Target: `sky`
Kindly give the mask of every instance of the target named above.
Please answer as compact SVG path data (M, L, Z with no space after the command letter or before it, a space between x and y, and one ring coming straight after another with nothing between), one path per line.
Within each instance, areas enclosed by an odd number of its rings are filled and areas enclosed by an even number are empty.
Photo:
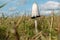
M59 5L60 5L60 0L0 0L0 5L2 5L2 4L7 3L4 7L0 9L0 17L2 12L5 13L5 15L14 15L15 14L17 15L19 13L19 15L21 15L24 14L25 10L27 13L28 14L28 12L31 13L32 5L34 3L34 1L36 1L36 3L38 4L39 7L39 9L48 9L48 8L50 9L53 8L56 9L56 8L60 8ZM46 14L49 12L50 13L50 11L47 11L47 12L46 11L41 11L41 14L45 14L45 13L42 13L42 12L46 12ZM17 14L16 14L17 13Z

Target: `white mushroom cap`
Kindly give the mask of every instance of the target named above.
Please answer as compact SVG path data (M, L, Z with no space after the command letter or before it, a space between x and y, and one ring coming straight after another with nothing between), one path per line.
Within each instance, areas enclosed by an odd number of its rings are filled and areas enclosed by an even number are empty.
M32 6L32 17L35 16L33 17L39 16L39 12L37 3L35 1Z

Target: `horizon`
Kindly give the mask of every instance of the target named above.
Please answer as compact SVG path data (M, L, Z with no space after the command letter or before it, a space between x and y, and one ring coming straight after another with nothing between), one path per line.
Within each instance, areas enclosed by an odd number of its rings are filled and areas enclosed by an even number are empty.
M0 0L0 5L5 4L3 3L7 3L4 7L0 9L0 17L3 12L5 15L9 16L10 15L19 13L21 15L25 13L26 11L27 14L31 14L32 4L33 6L34 0L5 0L7 1L3 0ZM41 11L40 9L44 9L42 10L47 9L53 9L51 8L55 9L59 9L58 12L60 10L60 5L59 7L60 4L60 0L36 0L37 4L38 4L39 8L40 14L44 15L48 15L48 12L50 15L51 12L47 10L48 11ZM50 3L50 8L49 6ZM42 12L42 13L41 14L41 12ZM5 13L6 13L7 14L5 14ZM59 14L60 13L58 13L58 14ZM56 10L56 11L57 11L57 10Z

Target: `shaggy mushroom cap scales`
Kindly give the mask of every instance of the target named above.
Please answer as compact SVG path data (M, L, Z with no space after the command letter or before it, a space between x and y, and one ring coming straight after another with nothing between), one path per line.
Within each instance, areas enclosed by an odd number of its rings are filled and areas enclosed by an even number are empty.
M34 2L32 6L32 17L36 17L40 16L39 13L39 11L38 6L36 2Z

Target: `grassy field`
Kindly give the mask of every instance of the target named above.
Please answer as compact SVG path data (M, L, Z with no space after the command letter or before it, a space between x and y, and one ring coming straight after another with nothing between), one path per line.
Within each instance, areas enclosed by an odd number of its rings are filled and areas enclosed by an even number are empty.
M18 16L16 17L0 17L0 40L60 40L59 38L60 36L60 16L42 16L38 18L37 17L38 25L38 33L36 35L34 23L34 19L31 19L31 18L27 16L28 17L24 16Z
M53 15L51 16L42 16L38 18L35 19L38 21L38 27L37 25L38 29L38 33L36 33L35 28L34 19L30 19L32 18L28 16L23 16L9 17L5 17L3 13L2 12L2 17L0 17L0 40L60 40L60 16ZM5 2L4 4L0 6L0 8L4 7L6 4Z

